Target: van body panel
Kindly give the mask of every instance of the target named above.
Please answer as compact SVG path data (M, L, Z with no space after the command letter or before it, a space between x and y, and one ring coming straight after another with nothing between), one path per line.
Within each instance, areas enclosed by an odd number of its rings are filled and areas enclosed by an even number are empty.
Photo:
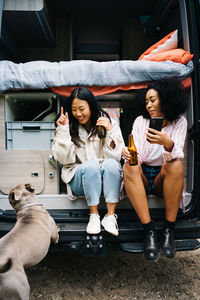
M193 195L191 205L191 214L199 216L200 209L200 205L199 201L200 197L200 189L199 191L200 183L200 171L199 167L200 157L199 153L200 141L200 136L199 125L200 115L199 96L200 92L199 55L200 43L199 39L200 33L200 25L199 21L200 5L199 1L191 1L185 0L183 4L181 4L185 6L185 13L187 17L187 30L189 34L189 39L190 51L195 55L193 60L194 64L194 70L192 74L192 102L192 111L189 110L190 116L193 122L189 122L190 126L189 127L189 160L190 176L188 176L190 183L191 190Z

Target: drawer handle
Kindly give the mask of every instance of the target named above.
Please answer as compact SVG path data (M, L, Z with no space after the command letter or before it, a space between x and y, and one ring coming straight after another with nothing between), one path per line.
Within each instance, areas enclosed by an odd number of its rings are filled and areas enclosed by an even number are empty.
M23 126L23 131L40 131L40 126Z

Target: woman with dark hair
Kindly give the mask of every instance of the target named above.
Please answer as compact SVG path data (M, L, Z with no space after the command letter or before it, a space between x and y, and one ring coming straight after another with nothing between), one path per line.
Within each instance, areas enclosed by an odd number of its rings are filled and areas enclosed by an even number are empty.
M135 166L130 166L128 162L130 158L130 154L126 146L122 151L123 156L126 160L124 167L124 180L126 192L144 228L144 256L151 261L156 259L159 251L157 234L155 226L150 215L147 198L147 194L154 194L160 197L164 197L165 209L165 220L163 226L161 238L161 251L166 257L171 258L175 255L174 226L183 192L184 184L183 166L180 160L184 156L183 151L187 128L187 122L183 114L187 108L187 97L184 89L180 81L175 78L169 79L162 79L148 86L145 92L144 111L142 115L136 118L134 122L132 132L137 150L139 163ZM154 117L163 117L163 126L161 132L149 127L150 119Z
M124 143L119 126L115 120L111 119L107 113L102 110L91 91L82 87L74 89L67 103L67 112L63 113L63 108L61 108L61 113L57 121L56 134L53 143L53 153L56 160L63 164L62 173L62 179L67 185L68 195L72 197L81 196L85 196L88 205L90 209L90 215L89 222L86 229L87 233L92 234L98 234L101 229L101 223L106 231L116 236L118 235L117 217L115 211L119 198L122 175L122 169L120 164L121 154ZM98 211L98 206L102 189L105 199L107 208L107 212L100 224L100 217ZM98 138L97 129L98 126L103 126L106 130L106 135L104 139Z

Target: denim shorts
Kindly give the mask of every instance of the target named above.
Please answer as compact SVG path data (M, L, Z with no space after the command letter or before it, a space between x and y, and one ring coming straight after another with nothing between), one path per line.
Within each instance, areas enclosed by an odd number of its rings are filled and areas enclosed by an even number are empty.
M154 181L157 175L160 173L161 169L162 166L149 166L145 164L142 164L142 169L145 176L147 180L149 185L149 189L148 194L153 194L154 192Z

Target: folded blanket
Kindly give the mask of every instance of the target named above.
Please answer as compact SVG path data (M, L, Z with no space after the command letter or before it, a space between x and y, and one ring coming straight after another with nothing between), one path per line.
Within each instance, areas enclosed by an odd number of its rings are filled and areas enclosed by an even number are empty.
M33 61L25 63L21 63L17 64L10 61L2 60L4 61L0 61L0 92L15 89L44 89L53 87L72 86L82 85L83 86L113 86L137 83L147 82L173 76L177 76L183 79L189 76L193 70L193 62L191 61L186 65L180 63L176 63L172 61L164 61L160 62L143 60L139 61L126 60L122 61L101 62L86 60L62 61L61 62Z

